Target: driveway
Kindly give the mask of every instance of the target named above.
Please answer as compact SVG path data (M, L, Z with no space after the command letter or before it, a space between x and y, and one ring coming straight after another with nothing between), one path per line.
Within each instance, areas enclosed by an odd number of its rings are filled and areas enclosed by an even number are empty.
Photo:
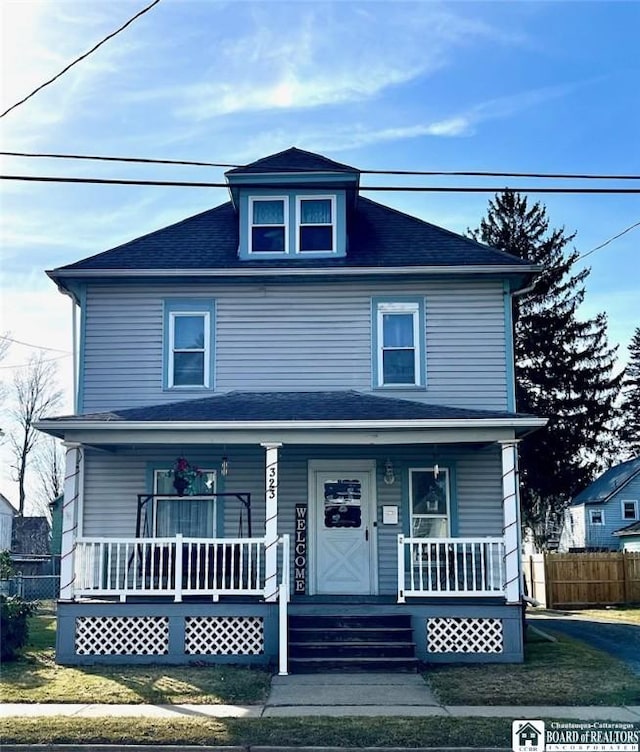
M559 631L569 636L582 640L590 645L607 653L623 661L636 675L640 677L640 626L593 620L578 616L558 616L549 614L537 615L528 614L526 619L536 626Z

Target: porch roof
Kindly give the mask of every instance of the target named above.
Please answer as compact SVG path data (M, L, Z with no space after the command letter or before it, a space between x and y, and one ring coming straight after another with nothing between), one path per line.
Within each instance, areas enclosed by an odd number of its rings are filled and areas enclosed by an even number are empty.
M333 391L329 392L235 392L203 398L105 412L47 418L38 423L38 428L54 435L62 436L69 430L91 428L95 430L120 428L140 430L164 428L176 430L184 429L191 430L205 428L209 430L282 428L287 429L345 429L510 428L522 433L542 425L547 421L531 415L443 406L403 399L370 395L352 391Z

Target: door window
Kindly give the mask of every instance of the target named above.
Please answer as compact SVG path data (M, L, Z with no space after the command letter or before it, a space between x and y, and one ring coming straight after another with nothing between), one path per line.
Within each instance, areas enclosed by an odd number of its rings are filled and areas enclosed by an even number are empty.
M324 481L323 487L324 493L324 524L326 528L359 528L362 524L362 482L358 479L331 479Z

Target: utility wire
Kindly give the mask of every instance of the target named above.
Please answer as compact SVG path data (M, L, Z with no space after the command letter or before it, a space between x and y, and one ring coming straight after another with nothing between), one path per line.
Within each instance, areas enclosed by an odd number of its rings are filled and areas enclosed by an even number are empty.
M5 110L0 116L1 119L14 109L23 104L41 90L55 81L68 71L72 67L86 58L94 52L105 43L125 29L138 18L145 14L161 1L159 0L154 0L150 4L137 13L116 30L105 37L88 51L74 60L53 77L36 88L28 95Z
M71 354L69 350L65 350L37 345L14 339L8 336L0 335L0 339L10 342L14 344L22 345L28 347L37 349L68 354Z
M584 254L579 255L575 260L578 261L587 257L609 244L615 240L629 232L634 229L640 226L640 221L639 221L626 228L620 232Z
M10 152L0 151L0 156L65 159L83 160L106 161L132 163L181 165L232 168L239 167L240 165L228 163L223 163L169 159L162 159L131 157L120 157L89 155L63 154L51 153L36 153Z
M472 171L433 171L411 170L372 170L364 169L358 171L362 174L396 175L403 176L459 176L482 177L519 177L563 179L636 180L640 180L640 175L627 175L568 173L536 173L514 172ZM174 165L234 168L246 166L230 163L134 157L123 157L69 154L49 153L36 153L0 151L0 156L86 160L152 164L167 164ZM283 172L296 172L295 168L278 168Z
M24 364L8 365L4 365L0 366L1 370L9 369L26 368L30 367L31 363L22 363ZM44 363L48 363L52 362L57 361L64 358L71 357L71 353L67 353L67 354L54 357L48 359L44 359L40 362Z
M499 193L507 191L513 191L523 193L554 193L577 194L640 194L640 188L595 188L573 187L569 188L496 186L492 187L445 187L423 186L361 186L360 191L418 192ZM91 178L48 176L0 175L0 180L5 180L37 182L119 185L153 186L170 187L229 188L228 183L218 183L182 181L141 180L121 179ZM251 188L258 187L245 183L242 187Z

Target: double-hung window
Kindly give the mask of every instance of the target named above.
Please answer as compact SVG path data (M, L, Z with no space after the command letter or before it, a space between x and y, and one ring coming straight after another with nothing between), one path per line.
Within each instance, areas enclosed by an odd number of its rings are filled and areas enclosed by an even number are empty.
M374 369L376 373L376 386L383 387L424 386L424 367L422 350L423 338L423 325L422 304L418 301L413 302L378 302L376 309L376 333L377 351L375 355Z
M249 253L286 253L288 249L287 229L288 219L288 199L284 197L271 197L267 198L251 197L249 201L250 227Z
M167 299L165 303L164 333L165 361L165 388L194 389L211 388L212 382L214 301L208 300L189 300Z
M632 521L638 518L638 500L621 500L622 512L622 519L626 521Z
M589 509L589 518L590 524L596 526L600 526L605 524L604 519L604 511L601 509Z
M173 537L178 533L186 537L211 538L216 536L216 499L214 495L216 488L216 473L212 470L203 470L194 483L193 492L187 496L178 496L173 486L173 479L169 470L155 470L154 475L154 532L156 537Z
M448 468L424 468L410 469L409 473L410 481L410 507L411 537L437 538L448 537L450 533L450 493Z
M312 197L297 197L297 244L296 249L298 253L313 252L334 252L336 248L336 212L334 196L322 197L314 196Z

